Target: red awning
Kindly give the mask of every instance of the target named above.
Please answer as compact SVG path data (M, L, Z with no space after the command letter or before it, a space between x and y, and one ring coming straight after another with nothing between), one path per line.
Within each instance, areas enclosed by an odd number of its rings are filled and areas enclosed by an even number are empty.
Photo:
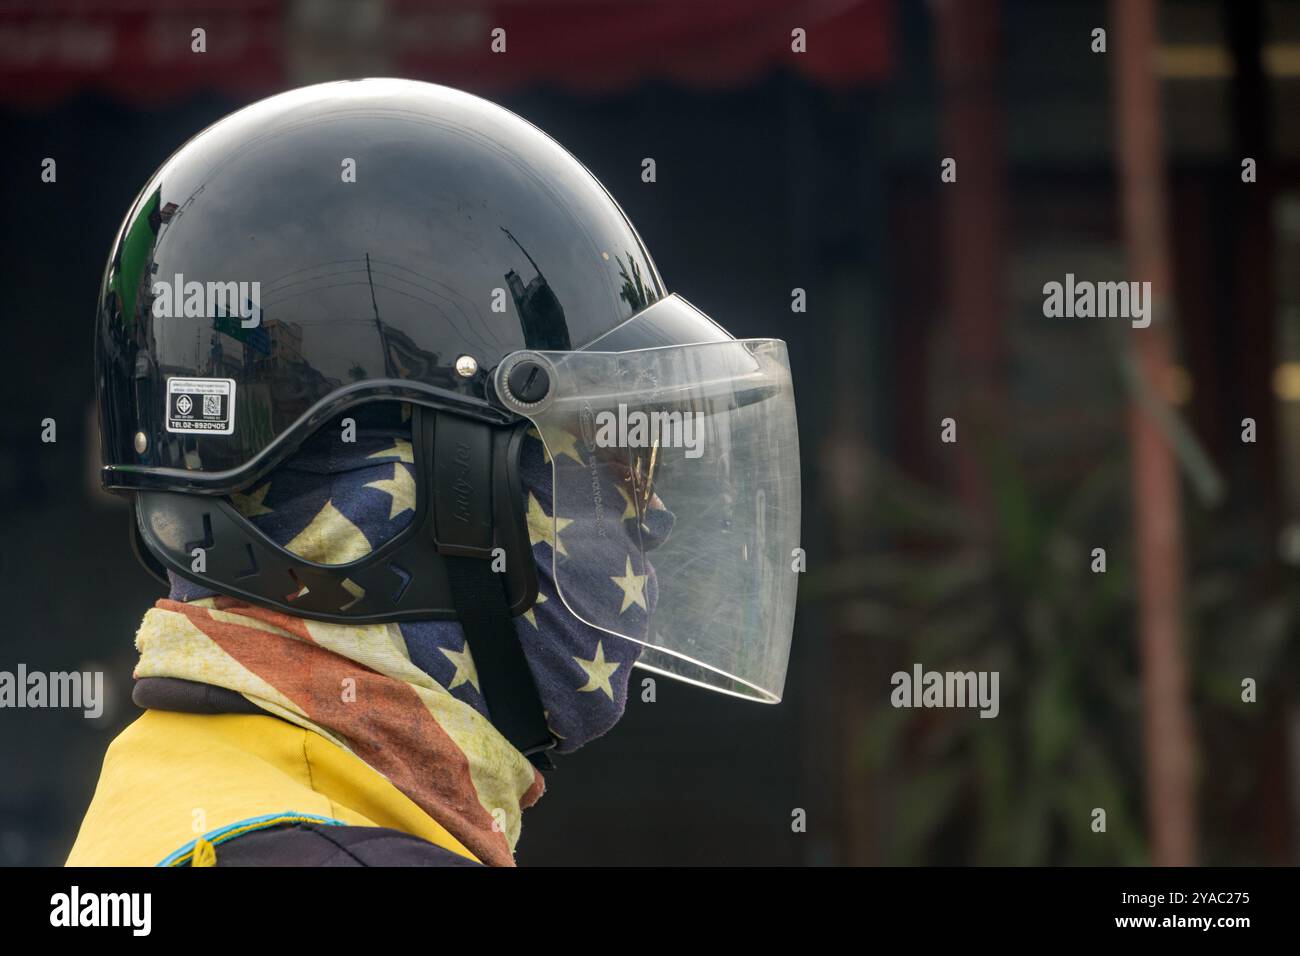
M610 92L650 79L692 87L722 87L746 82L774 68L791 69L827 86L863 85L884 77L891 63L892 0L705 0L655 3L531 0L421 2L392 0L384 4L256 0L21 0L0 7L0 97L12 104L43 104L86 90L102 91L133 102L156 102L203 90L253 96L334 76L397 75L440 82L470 90L502 92L540 84L587 92ZM191 52L191 30L205 29L206 53ZM805 29L807 53L791 52L792 30ZM505 29L505 53L491 51L492 30Z

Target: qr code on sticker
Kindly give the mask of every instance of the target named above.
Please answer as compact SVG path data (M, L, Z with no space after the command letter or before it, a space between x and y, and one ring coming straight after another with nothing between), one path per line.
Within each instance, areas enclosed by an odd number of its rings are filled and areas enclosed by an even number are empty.
M219 417L221 414L221 397L218 395L205 395L203 398L203 415L209 417Z

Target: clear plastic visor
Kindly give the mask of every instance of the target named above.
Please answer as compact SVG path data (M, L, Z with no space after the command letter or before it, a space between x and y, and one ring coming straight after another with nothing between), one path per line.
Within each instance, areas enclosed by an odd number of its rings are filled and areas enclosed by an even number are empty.
M547 448L553 471L552 502L529 522L535 539L549 543L555 585L568 611L587 624L642 646L638 666L716 690L770 703L781 699L789 653L797 587L794 550L799 547L800 511L799 453L793 392L784 342L771 339L714 341L617 352L516 352L498 366L495 385L504 402L532 421ZM545 398L532 405L512 400L506 387L510 371L520 362L537 362L551 382ZM690 310L694 308L674 297L656 305Z

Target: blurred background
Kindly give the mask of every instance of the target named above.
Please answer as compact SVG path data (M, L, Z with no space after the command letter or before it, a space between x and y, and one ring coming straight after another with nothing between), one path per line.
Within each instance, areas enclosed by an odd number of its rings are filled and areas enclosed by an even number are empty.
M935 0L714 0L708 4L498 0L220 0L18 0L0 7L0 142L5 351L0 453L0 588L7 614L0 669L104 669L110 700L97 721L73 711L0 710L0 864L60 864L70 847L109 741L137 712L129 700L135 626L160 591L129 554L125 508L97 490L91 359L92 311L109 246L135 192L173 148L229 111L284 89L333 78L388 74L449 84L493 98L548 131L594 171L635 221L669 285L741 335L788 339L800 411L807 562L785 703L760 707L661 680L655 705L632 698L623 724L548 774L549 795L525 817L520 864L1279 864L1300 862L1300 247L1300 4L1278 0ZM1045 318L1042 287L1070 273L1082 279L1152 281L1158 320L1146 330L1122 320ZM925 669L1000 672L1000 715L890 707L891 673ZM42 158L58 159L57 184L40 182ZM58 443L39 442L45 417L58 420ZM189 52L194 27L207 30L207 54ZM507 53L488 51L494 27L507 30ZM657 160L658 182L641 182L643 158ZM793 289L806 290L807 313L791 313ZM956 182L941 181L943 159L956 158ZM943 419L956 421L957 442L941 441ZM806 53L791 51L794 29L806 30ZM1106 810L1106 833L1093 832L1094 807Z

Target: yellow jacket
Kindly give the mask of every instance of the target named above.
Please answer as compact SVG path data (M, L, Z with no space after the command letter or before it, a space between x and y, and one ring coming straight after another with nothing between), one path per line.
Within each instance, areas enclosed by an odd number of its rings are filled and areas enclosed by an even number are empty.
M298 821L392 828L411 834L474 861L475 857L450 833L365 762L313 732L271 716L193 714L148 710L115 739L107 751L97 788L67 862L69 866L211 865L214 846L251 831Z

